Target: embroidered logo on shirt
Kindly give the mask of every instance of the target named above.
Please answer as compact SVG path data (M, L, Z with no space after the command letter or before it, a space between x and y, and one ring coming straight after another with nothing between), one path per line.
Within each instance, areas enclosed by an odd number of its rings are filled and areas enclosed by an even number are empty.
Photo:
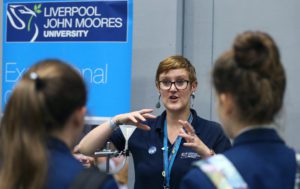
M182 154L181 152L180 158L183 159L189 158L194 159L199 159L200 157L200 155L195 152L183 152Z

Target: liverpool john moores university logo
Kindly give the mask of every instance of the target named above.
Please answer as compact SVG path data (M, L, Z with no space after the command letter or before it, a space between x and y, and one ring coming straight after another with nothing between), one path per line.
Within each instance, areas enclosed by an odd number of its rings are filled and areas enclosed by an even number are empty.
M11 28L10 32L14 33L16 38L21 35L26 36L27 40L26 41L34 42L38 36L39 32L39 29L36 23L35 25L34 23L33 30L31 24L33 17L35 17L42 12L41 9L42 4L34 4L33 10L24 5L18 4L12 5L14 4L9 4L7 8L7 23ZM7 37L9 36L8 34Z
M88 2L84 1L80 2L63 2L49 2L27 3L8 3L6 11L6 42L45 42L92 41L104 41L127 42L128 9L127 1L96 1Z

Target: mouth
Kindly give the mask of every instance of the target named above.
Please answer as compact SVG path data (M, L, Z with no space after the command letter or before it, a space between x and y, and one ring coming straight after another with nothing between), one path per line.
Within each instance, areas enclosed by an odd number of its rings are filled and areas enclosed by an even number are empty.
M169 100L174 101L176 101L180 98L178 96L172 95L170 97L169 95Z

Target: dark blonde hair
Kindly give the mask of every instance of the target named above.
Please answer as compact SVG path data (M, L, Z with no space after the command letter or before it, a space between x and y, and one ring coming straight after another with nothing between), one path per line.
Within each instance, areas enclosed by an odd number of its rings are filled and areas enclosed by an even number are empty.
M15 88L7 103L1 123L0 132L0 188L11 189L19 188L26 189L41 189L45 187L45 182L47 170L46 140L49 132L62 129L69 117L76 109L84 106L86 102L86 90L85 85L80 75L70 66L65 63L58 60L46 60L36 64L27 71Z
M167 72L174 69L178 69L182 68L186 70L189 74L189 79L192 84L195 81L197 81L195 68L194 67L187 58L178 55L176 56L171 56L161 61L157 69L156 76L156 82L160 81L159 80L159 75L162 73Z
M285 72L280 59L279 51L274 41L268 34L261 32L254 32L248 31L237 36L234 42L233 48L219 57L216 62L213 71L213 83L217 93L228 93L232 95L238 110L239 119L251 124L260 123L269 123L274 121L275 116L282 107L286 82Z

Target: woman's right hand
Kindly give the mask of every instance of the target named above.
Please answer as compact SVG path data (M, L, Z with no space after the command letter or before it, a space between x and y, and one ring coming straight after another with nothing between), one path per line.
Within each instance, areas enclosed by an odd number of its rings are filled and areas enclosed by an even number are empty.
M81 153L88 155L93 155L93 154L97 149L101 149L112 133L114 128L111 127L111 122L113 122L118 125L124 124L133 125L144 130L150 130L150 127L142 123L143 122L147 120L145 119L151 119L157 117L153 115L152 114L153 110L151 109L143 109L141 110L128 113L122 114L117 115L112 118L112 121L108 121L103 123L92 130L87 134L84 137L80 142L78 146L78 150L79 149Z
M143 109L141 110L132 112L123 114L116 115L116 116L111 119L117 124L121 125L123 124L134 125L138 128L145 130L150 130L150 128L149 126L142 123L143 122L147 120L145 119L152 119L156 118L156 116L151 114L152 111L153 113L153 109Z
M215 154L213 150L209 149L207 145L203 143L203 142L195 133L195 131L191 124L187 121L185 121L179 120L179 122L183 127L180 131L179 136L180 136L185 139L186 142L182 145L189 147L199 154L200 156L204 158L209 157Z

